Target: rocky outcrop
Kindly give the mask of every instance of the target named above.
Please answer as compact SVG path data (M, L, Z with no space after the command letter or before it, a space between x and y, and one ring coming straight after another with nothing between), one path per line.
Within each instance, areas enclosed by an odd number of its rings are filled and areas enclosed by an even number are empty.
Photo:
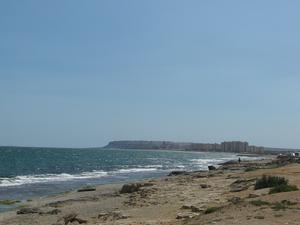
M211 165L212 166L208 166L208 170L212 171L210 170L216 170L216 167Z
M78 214L74 213L70 213L72 214L69 214L65 216L58 220L56 224L52 224L55 225L63 224L59 221L63 221L64 225L68 225L67 224L76 222L80 224L87 223L87 220L83 220L85 219L78 218Z
M40 209L36 208L22 208L16 212L18 213L16 214L31 214L40 213L41 212Z
M186 171L171 171L168 175L168 176L172 176L185 175L189 175L190 173Z
M239 192L245 190L246 190L252 185L252 181L241 179L242 180L237 180L230 185L230 191L233 192Z
M194 218L194 217L199 215L199 213L187 212L180 212L182 213L178 213L176 217L176 219L189 219Z
M138 183L134 183L132 184L127 184L123 185L120 191L121 194L127 193L131 193L136 192L142 187L142 185Z
M47 215L56 215L62 212L60 211L62 210L56 209L51 210L46 212L41 212L38 214L42 215L46 214Z
M102 212L98 214L98 219L100 219L104 221L107 221L108 219L113 220L117 220L126 219L130 217L130 216L120 211L115 211L111 212Z
M149 182L144 182L146 183L138 183L124 184L121 189L120 192L122 194L128 193L132 193L136 192L140 190L140 188L145 187L153 186L153 184Z

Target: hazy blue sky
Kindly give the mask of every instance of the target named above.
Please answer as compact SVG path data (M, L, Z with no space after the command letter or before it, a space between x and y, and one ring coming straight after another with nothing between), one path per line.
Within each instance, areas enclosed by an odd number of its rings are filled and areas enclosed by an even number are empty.
M246 140L253 144L284 147L300 147L300 12L300 1L265 0L250 1L148 0L100 0L90 1L63 0L36 1L1 0L0 5L0 145L55 146L79 147L86 146L102 146L111 140L134 139L212 142L220 142L224 140Z

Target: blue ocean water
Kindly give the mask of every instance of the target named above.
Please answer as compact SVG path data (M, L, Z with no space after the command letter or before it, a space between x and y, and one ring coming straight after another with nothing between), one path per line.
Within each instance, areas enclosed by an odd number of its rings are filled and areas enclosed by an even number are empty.
M0 147L0 199L15 199L24 200L39 196L55 194L80 187L87 184L102 184L158 177L168 174L171 170L207 170L207 165L216 165L219 163L238 158L237 154L223 153L193 152L168 151L144 150L91 149L37 148L8 147ZM7 209L7 206L0 206L0 211ZM242 157L242 159L247 159L247 157Z

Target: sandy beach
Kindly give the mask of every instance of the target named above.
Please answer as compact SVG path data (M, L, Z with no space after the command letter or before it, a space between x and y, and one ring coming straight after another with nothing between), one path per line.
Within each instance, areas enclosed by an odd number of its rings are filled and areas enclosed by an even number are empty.
M123 184L101 185L94 190L78 192L74 191L50 197L45 197L31 200L16 209L0 214L0 225L33 225L37 224L46 225L83 224L92 225L128 225L183 224L191 225L200 224L249 224L268 224L272 225L281 224L299 224L300 218L300 191L286 192L269 194L270 188L254 190L255 181L263 175L274 175L287 178L290 184L300 187L300 163L289 163L279 164L269 159L265 160L237 163L231 163L212 171L175 172L169 176L157 179L147 180L125 185Z

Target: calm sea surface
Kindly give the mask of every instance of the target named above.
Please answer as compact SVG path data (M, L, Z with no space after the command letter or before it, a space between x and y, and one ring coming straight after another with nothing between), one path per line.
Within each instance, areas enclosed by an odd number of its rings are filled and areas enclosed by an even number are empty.
M91 184L102 184L149 178L159 177L167 174L173 170L207 170L207 165L216 165L222 162L238 158L236 154L222 153L182 152L177 151L133 150L97 149L76 149L42 148L22 148L0 147L0 199L18 199L22 201L35 197L54 194L77 188L84 185ZM0 206L0 211L6 210L9 206ZM247 157L241 157L242 159L247 160Z

